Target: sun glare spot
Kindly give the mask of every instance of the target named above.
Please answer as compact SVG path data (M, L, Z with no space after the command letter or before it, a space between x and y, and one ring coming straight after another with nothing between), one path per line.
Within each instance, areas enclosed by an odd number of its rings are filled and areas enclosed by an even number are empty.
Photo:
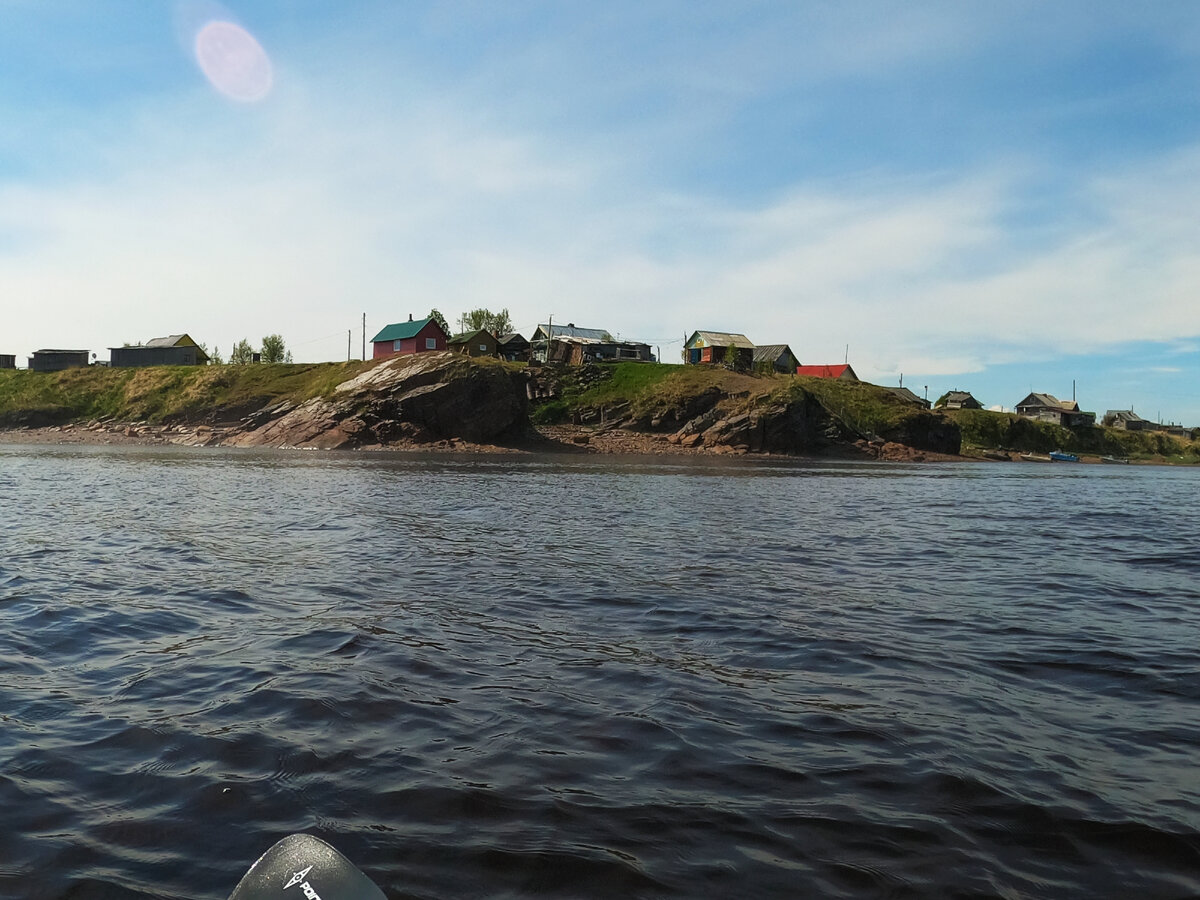
M273 78L271 63L264 49L250 33L236 24L225 21L210 21L200 28L195 38L194 47L197 63L213 87L226 96L241 102L254 102L265 98L272 88Z

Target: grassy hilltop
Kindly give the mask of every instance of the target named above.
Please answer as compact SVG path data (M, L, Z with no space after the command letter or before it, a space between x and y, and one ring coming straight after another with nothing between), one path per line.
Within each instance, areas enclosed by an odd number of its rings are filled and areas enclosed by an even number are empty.
M74 421L105 419L129 422L232 421L272 403L330 396L334 387L373 365L373 361L340 363L258 365L236 366L161 366L141 368L111 368L99 366L71 369L59 372L0 371L0 427L56 425Z

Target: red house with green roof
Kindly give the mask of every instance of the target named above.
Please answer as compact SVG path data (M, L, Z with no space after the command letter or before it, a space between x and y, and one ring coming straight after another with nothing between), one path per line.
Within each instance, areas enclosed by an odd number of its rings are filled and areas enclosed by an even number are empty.
M381 359L399 355L409 355L422 352L446 350L448 336L435 319L429 318L414 321L410 315L408 322L387 325L373 339L373 359Z

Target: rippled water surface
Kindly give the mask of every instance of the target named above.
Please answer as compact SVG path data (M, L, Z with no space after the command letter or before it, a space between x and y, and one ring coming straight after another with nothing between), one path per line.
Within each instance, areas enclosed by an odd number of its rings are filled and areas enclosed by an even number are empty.
M0 458L0 898L225 898L250 862L280 836L302 829L333 842L395 898L1004 897L1182 897L1200 894L1200 472L1138 467L859 464L306 454L3 446Z

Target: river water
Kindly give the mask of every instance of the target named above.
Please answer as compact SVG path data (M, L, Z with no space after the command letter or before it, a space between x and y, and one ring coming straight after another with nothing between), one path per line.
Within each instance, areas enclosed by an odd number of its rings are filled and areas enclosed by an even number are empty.
M399 455L0 446L0 898L225 898L251 861L282 835L303 830L332 841L394 898L1184 897L1200 894L1200 471L1134 467Z

